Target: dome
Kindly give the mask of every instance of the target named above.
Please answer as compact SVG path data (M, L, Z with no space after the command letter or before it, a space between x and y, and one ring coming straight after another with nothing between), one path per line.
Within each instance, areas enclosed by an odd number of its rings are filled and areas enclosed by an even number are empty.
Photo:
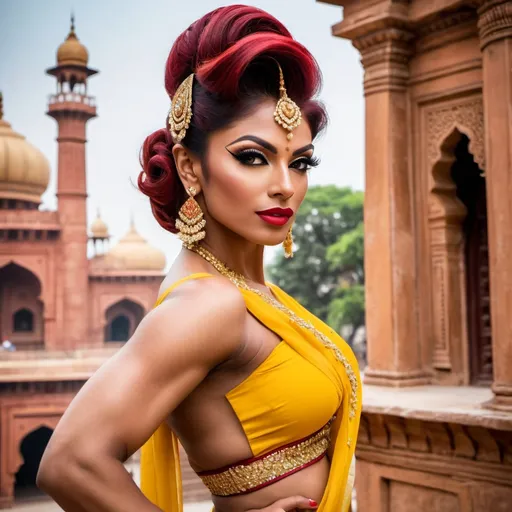
M3 119L2 103L0 95L0 199L13 199L32 202L37 204L41 202L40 197L48 186L50 175L50 168L48 160L40 151L26 140L24 136L14 131L9 123Z
M103 257L101 267L111 269L126 271L162 271L166 265L166 259L164 253L160 250L148 244L146 240L137 232L132 221L130 229L126 235Z
M74 19L72 16L71 21L71 28L67 38L59 47L57 51L57 63L59 66L66 65L72 65L87 66L89 56L86 48L78 39L74 30Z
M91 225L90 230L92 238L103 239L108 239L109 237L108 227L101 217L98 209L97 215Z

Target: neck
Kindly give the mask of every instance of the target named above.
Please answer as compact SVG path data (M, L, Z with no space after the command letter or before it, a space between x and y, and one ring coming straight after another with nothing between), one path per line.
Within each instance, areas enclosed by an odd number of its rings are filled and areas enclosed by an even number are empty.
M215 235L207 233L207 237L198 244L206 249L221 262L230 269L242 275L246 280L265 285L263 258L264 254L264 246L251 243L235 234L230 233L216 234Z

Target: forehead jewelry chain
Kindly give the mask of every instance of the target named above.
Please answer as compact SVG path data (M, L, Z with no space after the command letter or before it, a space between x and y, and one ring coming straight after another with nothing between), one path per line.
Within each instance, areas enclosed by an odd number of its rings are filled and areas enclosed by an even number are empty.
M280 98L276 106L274 114L274 118L276 122L289 132L287 135L288 142L293 138L292 130L300 125L302 118L301 110L298 106L292 99L288 97L285 85L283 72L281 66L278 64L280 80L279 91L280 89ZM287 151L289 148L287 145Z
M349 409L349 418L352 419L356 416L356 412L358 407L358 381L356 375L349 362L337 345L321 332L310 322L300 317L272 296L264 293L259 290L248 285L245 277L241 274L236 272L228 267L207 249L199 244L186 247L199 255L208 262L222 275L226 277L239 288L256 294L268 304L282 312L296 325L311 332L325 347L332 351L335 357L344 367L350 383L351 389Z

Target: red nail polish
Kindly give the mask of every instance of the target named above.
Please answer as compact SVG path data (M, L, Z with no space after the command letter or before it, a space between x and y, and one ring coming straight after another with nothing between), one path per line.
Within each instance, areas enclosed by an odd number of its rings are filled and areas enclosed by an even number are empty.
M317 502L311 499L309 499L309 502L310 506L316 507L317 506L318 506Z

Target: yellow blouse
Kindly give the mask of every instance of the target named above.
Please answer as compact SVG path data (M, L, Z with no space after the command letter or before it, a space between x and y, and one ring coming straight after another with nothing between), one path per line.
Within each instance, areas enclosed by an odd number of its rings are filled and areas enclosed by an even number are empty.
M241 289L248 310L269 329L277 334L282 340L256 370L226 395L242 426L255 457L303 438L322 428L335 413L336 418L332 427L330 454L331 464L329 477L323 498L317 510L321 512L345 512L349 509L353 480L353 460L361 409L361 387L357 361L351 349L335 332L309 312L277 286L267 283L275 297L284 307L282 311L270 305L253 292ZM165 512L183 512L182 491L177 437L164 422L142 448L141 471L141 487L146 496ZM155 308L180 284L187 280L211 277L211 274L202 273L190 275L176 282L159 297ZM297 316L290 322L290 313Z

